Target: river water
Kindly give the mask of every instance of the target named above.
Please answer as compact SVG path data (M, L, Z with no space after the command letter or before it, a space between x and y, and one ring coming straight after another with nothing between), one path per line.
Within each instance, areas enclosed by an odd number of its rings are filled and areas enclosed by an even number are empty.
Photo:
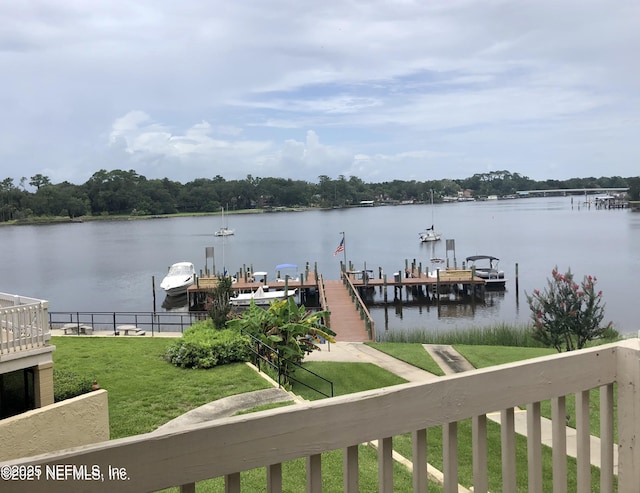
M579 281L585 275L595 275L606 305L606 317L623 333L635 333L639 328L640 306L637 293L640 270L640 214L625 210L601 210L585 205L583 197L558 197L427 205L411 205L261 214L228 215L225 222L237 233L230 237L214 237L214 232L222 225L220 216L191 217L122 221L101 221L53 225L0 227L0 291L49 300L49 311L152 311L155 304L159 312L165 297L159 285L170 264L184 260L193 262L198 270L212 269L236 272L243 266L266 271L273 279L277 263L296 263L301 273L306 263L317 267L326 279L337 279L343 254L333 255L345 232L346 258L358 269L372 269L377 277L380 267L389 277L405 268L405 261L422 263L423 270L430 267L429 259L436 255L460 266L466 256L481 254L497 256L508 280L506 291L488 293L483 303L449 301L440 303L404 298L411 303L393 304L393 290L386 305L381 304L382 296L378 293L371 308L378 334L382 331L422 329L435 330L491 325L501 323L527 324L530 316L525 294L545 287L555 265L562 273L570 268ZM436 243L419 243L418 233L433 223L444 239ZM455 241L455 250L446 252L446 239ZM214 259L206 258L206 247L214 247ZM514 281L518 265L518 291Z

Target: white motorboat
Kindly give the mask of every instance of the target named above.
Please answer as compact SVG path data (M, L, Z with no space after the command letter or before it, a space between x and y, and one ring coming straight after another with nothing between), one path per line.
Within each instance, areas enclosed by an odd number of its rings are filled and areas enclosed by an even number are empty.
M217 230L214 234L216 236L227 236L234 235L235 231L233 229L229 229L228 224L225 224L224 208L222 208L222 222L223 224L221 228Z
M475 276L479 277L485 280L485 287L488 289L504 289L506 282L503 271L498 269L499 259L495 257L486 255L477 255L467 257L466 260L467 268L475 271Z
M194 277L196 273L193 263L189 262L178 262L171 266L167 274L161 282L160 287L165 291L168 296L176 296L186 294L188 287L194 283Z
M249 306L252 300L253 300L256 305L267 305L276 300L280 300L288 298L296 294L296 289L282 290L265 290L261 284L256 291L245 293L240 293L236 296L230 298L230 304L237 306Z

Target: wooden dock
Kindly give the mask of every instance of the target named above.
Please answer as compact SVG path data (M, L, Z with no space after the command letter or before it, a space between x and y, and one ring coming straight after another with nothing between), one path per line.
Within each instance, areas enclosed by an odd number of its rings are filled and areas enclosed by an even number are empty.
M327 306L330 312L330 327L336 334L335 338L337 341L358 342L363 342L371 340L370 339L365 323L354 303L350 294L342 280L328 280L324 282L324 288L326 296Z
M348 278L337 280L323 280L321 275L316 276L315 271L309 271L300 280L273 280L266 283L250 280L245 276L233 284L233 289L242 292L255 291L261 286L266 286L270 289L284 289L286 283L288 289L297 289L299 293L307 290L319 293L321 308L329 311L330 315L327 326L336 333L336 341L363 342L375 339L375 330L368 310L358 294L367 289L378 289L383 292L386 302L387 288L392 287L394 291L394 296L402 300L403 289L424 289L426 295L435 298L448 293L461 290L472 296L484 295L485 281L474 275L473 271L468 269L441 269L436 276L428 276L418 270L408 269L403 272L396 273L390 279L385 276L374 278L361 271L348 271L342 275ZM190 307L202 302L208 291L215 287L217 279L213 277L207 278L198 278L194 285L189 287L188 294Z

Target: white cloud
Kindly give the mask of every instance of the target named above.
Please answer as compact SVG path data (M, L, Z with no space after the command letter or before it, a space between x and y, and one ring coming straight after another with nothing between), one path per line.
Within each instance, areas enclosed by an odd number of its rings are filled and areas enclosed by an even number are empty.
M214 1L65 2L42 0L36 4L7 0L0 5L0 66L4 67L0 132L0 164L3 175L15 175L14 162L28 175L46 172L54 180L82 181L100 168L140 167L138 173L183 180L218 174L299 177L345 174L392 179L468 176L496 163L522 166L517 172L539 179L608 174L637 175L637 135L640 131L640 75L636 60L640 45L637 29L640 6L635 0L583 0L520 2L513 0L381 1L300 3L292 0L230 2Z

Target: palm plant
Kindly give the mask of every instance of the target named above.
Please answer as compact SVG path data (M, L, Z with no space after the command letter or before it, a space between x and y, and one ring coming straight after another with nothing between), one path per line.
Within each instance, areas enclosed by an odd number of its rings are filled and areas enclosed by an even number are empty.
M261 356L271 361L278 359L285 377L293 372L296 366L301 363L305 355L320 349L319 344L323 339L330 342L334 342L335 333L325 326L323 321L328 315L328 311L316 311L308 310L303 306L298 306L293 298L272 302L268 308L264 309L258 306L252 301L249 307L237 318L226 323L228 327L247 332L262 342L265 346L261 350Z

